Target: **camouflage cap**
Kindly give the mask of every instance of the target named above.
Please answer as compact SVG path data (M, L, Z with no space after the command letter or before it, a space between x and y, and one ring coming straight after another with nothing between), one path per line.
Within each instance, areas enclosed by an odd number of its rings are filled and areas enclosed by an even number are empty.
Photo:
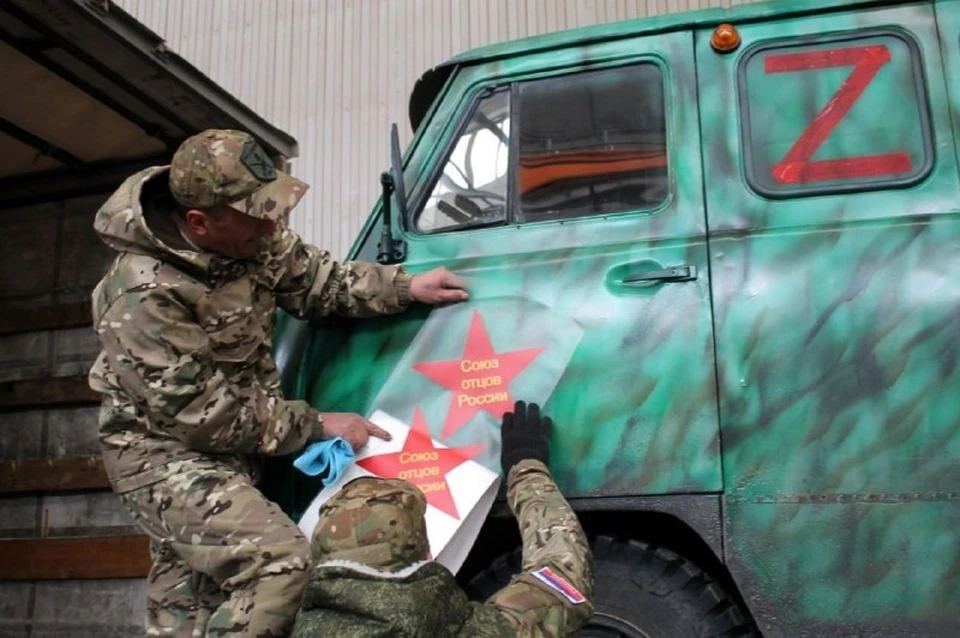
M225 205L256 218L276 221L289 214L306 192L308 185L276 169L264 150L248 133L234 130L209 129L189 138L182 143L172 158L169 176L169 187L174 197L180 205L203 210Z
M404 480L366 477L352 480L320 508L318 523L314 529L311 547L314 560L317 564L334 559L350 560L369 566L395 571L427 558L429 553L425 514L426 502L424 495L417 487Z

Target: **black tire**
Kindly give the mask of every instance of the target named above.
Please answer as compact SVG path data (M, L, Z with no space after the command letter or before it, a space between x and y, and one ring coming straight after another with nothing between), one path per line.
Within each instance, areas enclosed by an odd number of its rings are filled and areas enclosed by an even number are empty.
M689 638L749 638L757 635L737 604L714 579L690 561L667 549L634 540L615 540L606 536L599 536L592 542L595 564L594 616L579 636L586 637ZM521 555L518 549L499 557L487 568L470 579L468 591L476 600L483 600L507 583L512 576L520 571Z

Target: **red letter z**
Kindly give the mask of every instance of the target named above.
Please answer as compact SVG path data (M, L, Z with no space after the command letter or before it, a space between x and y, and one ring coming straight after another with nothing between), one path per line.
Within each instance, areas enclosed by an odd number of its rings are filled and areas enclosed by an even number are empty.
M892 60L889 49L882 45L776 55L765 58L766 74L803 71L854 65L854 70L828 103L807 128L783 159L773 167L773 176L779 184L792 184L843 179L852 179L911 172L913 166L907 153L896 153L818 161L809 160L851 108L883 66Z

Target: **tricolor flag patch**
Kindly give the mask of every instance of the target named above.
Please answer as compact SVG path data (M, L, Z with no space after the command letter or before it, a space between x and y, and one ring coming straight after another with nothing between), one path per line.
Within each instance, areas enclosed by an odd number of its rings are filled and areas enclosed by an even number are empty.
M573 604L581 604L587 599L573 586L561 576L552 571L548 566L535 571L531 575L558 592Z

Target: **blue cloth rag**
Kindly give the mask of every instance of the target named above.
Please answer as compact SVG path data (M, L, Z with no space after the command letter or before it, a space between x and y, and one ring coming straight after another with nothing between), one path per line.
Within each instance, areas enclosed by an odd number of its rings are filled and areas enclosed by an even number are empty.
M294 460L293 465L302 472L310 476L317 476L325 471L327 475L321 480L324 486L335 484L341 477L344 471L353 463L355 456L352 446L340 437L316 442L307 446L302 454Z

